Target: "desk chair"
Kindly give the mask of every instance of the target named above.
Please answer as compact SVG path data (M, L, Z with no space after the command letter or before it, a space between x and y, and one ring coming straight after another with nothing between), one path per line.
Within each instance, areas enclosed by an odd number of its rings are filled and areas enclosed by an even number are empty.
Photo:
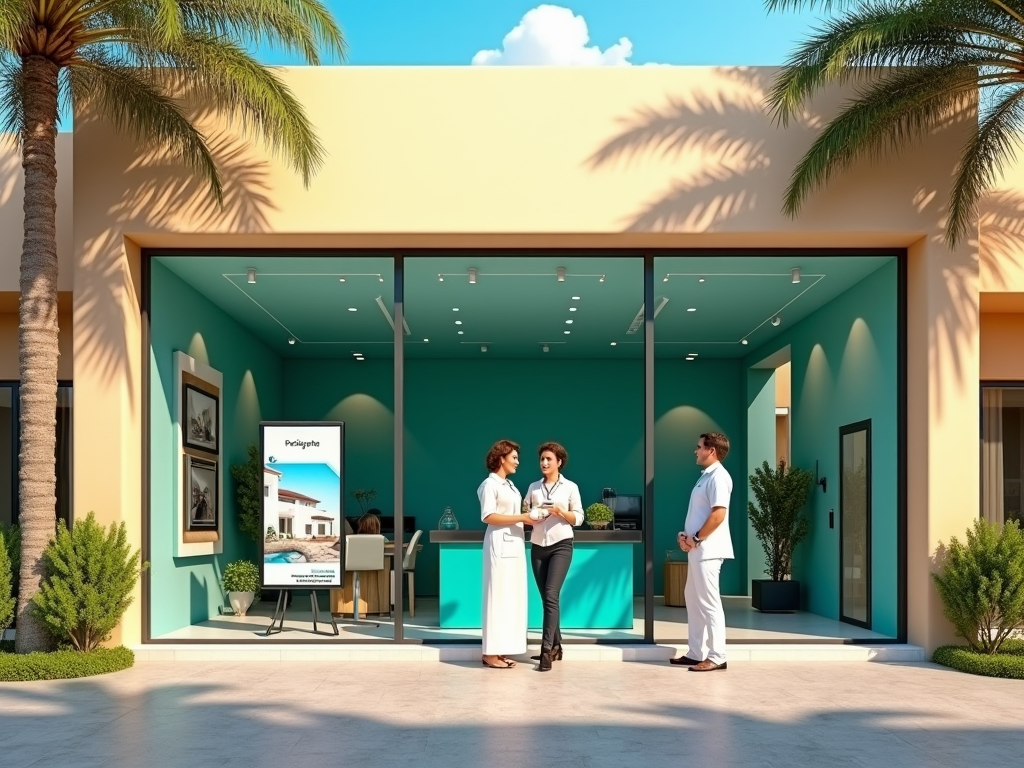
M386 540L384 536L372 534L356 534L345 537L345 571L353 574L353 621L344 623L357 625L380 626L376 623L365 622L359 621L359 608L360 590L359 571L380 571L384 569L384 545Z
M414 617L414 601L415 597L414 582L414 573L417 555L417 547L423 531L417 529L411 538L402 561L402 572L408 576L408 595L410 611L410 617Z

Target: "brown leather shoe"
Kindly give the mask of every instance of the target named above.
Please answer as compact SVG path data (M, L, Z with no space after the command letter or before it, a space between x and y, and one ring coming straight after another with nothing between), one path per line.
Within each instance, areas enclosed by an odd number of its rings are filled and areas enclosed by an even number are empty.
M720 664L716 664L708 659L706 659L690 667L688 671L693 672L703 672L727 669L727 662L723 662Z
M683 654L682 656L670 659L670 663L674 665L680 665L690 667L703 663L699 660L693 659Z

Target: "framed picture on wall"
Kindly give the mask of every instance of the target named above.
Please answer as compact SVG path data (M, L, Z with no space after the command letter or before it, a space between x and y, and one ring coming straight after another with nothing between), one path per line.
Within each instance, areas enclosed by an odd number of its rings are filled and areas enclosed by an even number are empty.
M185 461L185 489L184 498L186 531L217 530L219 513L218 504L218 467L216 462L191 456L187 454L183 457Z
M218 416L219 400L217 396L202 390L190 383L184 383L182 387L182 415L183 442L185 447L219 455L219 420Z

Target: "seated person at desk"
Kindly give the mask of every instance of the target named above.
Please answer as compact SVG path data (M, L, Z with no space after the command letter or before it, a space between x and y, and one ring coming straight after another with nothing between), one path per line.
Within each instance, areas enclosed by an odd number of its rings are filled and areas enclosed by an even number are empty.
M381 526L379 517L370 510L359 519L356 534L369 534L380 535L381 531Z

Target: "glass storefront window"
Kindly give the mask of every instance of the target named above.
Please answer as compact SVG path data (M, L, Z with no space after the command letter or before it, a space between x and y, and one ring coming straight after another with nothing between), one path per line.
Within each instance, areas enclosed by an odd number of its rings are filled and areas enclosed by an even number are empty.
M1024 386L1009 387L987 386L982 389L981 459L982 479L982 518L992 523L1002 524L1011 520L1024 524L1022 513L1022 482L1024 478Z

